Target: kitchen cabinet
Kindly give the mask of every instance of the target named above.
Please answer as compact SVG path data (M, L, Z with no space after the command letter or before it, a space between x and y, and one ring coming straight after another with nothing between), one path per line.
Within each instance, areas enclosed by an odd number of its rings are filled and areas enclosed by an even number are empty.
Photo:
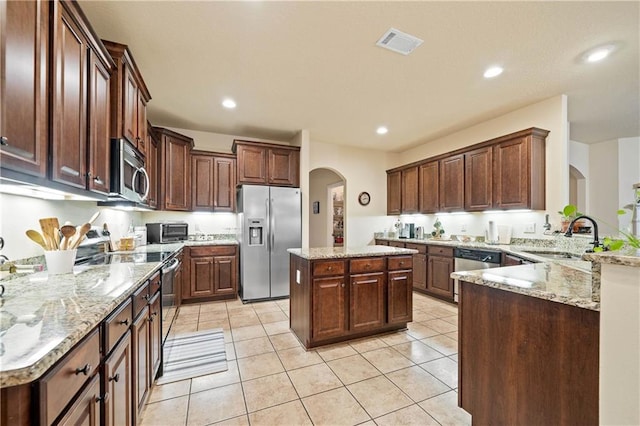
M385 240L377 239L375 239L375 245L389 246L389 241Z
M345 295L346 292L345 279L343 275L314 278L312 286L314 303L312 315L313 317L313 338L319 340L335 337L339 337L345 334L347 330L346 324Z
M151 387L160 369L162 360L162 337L161 300L159 291L152 298L149 303L149 316L148 320L150 323L149 337L150 345L150 359L149 363Z
M187 211L191 210L191 162L190 153L193 147L193 139L170 130L158 127L154 127L154 131L157 135L159 139L158 153L159 157L158 162L159 166L158 173L159 188L158 195L158 206L160 210Z
M502 261L501 266L512 266L526 264L535 263L535 262L512 255L511 254L503 253L502 256Z
M78 425L97 426L101 425L100 419L101 405L104 401L110 398L109 393L101 394L100 389L100 374L96 374L89 382L86 388L75 399L72 405L58 424L63 425Z
M192 184L191 197L192 195L191 204L193 211L220 211L233 212L235 208L236 166L236 161L233 155L213 153L202 151L192 151L191 156Z
M412 321L412 302L413 260L411 256L398 256L388 259L387 288L388 294L387 323L391 324L396 323L406 323Z
M453 155L439 161L439 191L440 211L464 211L464 155L463 154Z
M401 177L402 181L401 186L401 210L402 214L415 213L419 212L419 174L418 165L401 170Z
M127 45L105 40L102 41L109 52L115 64L115 70L113 74L110 87L112 103L111 108L111 138L126 138L145 156L147 152L147 121L146 106L151 99L151 96L140 71L137 66L130 50Z
M428 258L427 275L427 286L426 291L427 293L450 301L454 301L454 284L453 280L450 276L454 269L453 248L434 245L427 245Z
M194 302L235 298L237 293L238 259L237 246L213 245L209 246L201 246L185 247L186 276L182 286L182 301Z
M89 190L106 194L110 193L110 123L109 119L110 101L110 75L111 69L94 53L90 52L89 59L90 72L89 79L89 107L88 130L88 164L87 181Z
M419 253L413 255L413 274L412 278L413 282L413 290L416 290L425 293L427 289L427 273L428 269L427 254L426 255L427 248L426 244L422 244L406 243L406 248L417 250Z
M396 215L401 214L402 210L401 200L402 194L402 179L401 170L395 171L387 171L387 215Z
M426 214L439 212L439 161L431 161L418 165L419 175L418 189L419 197L419 212Z
M237 156L237 174L238 184L252 184L299 187L299 147L261 143L248 141L234 140L232 150Z
M405 248L406 244L404 242L400 241L389 241L388 244L389 246L399 248Z
M127 330L121 341L111 353L104 361L104 380L103 387L109 396L104 402L104 425L131 425L133 420L132 403L132 384L133 380L132 375L132 358L131 333L128 326Z
M356 332L379 328L385 324L385 288L386 284L385 275L385 259L381 257L377 258L350 259L350 298L349 324L351 332Z
M0 18L2 22L2 31L0 35L0 102L0 167L31 175L45 178L47 173L49 127L48 123L49 105L49 91L48 78L50 66L48 61L49 51L49 17L51 2L42 0L35 1L0 1Z
M133 397L132 408L133 412L134 424L138 424L138 419L144 407L152 381L149 373L150 347L149 334L150 336L149 317L149 307L145 306L134 321L132 327L132 363L133 379L132 383Z
M147 200L150 208L154 209L158 207L158 140L150 123L147 123L147 152L145 162L145 168L149 176L149 192Z
M464 207L465 211L481 211L493 208L493 191L492 178L493 174L492 147L488 146L469 151L464 154L465 175L464 194Z

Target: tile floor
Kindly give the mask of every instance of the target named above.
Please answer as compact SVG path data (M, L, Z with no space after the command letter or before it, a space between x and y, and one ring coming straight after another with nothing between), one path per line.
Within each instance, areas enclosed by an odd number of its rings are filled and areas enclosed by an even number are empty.
M288 328L289 300L282 300L242 305L240 300L182 306L172 332L177 333L213 328L223 328L227 353L228 371L154 387L143 414L142 425L359 425L469 425L471 417L457 406L457 307L414 292L414 319L407 330L319 348L307 352Z

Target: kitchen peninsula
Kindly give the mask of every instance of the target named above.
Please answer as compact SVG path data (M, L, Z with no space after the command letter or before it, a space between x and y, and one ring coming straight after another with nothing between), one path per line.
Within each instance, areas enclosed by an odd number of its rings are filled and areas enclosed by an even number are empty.
M417 251L412 249L378 246L334 248L289 249L290 257L290 327L303 345L308 348L388 331L405 328L407 323L412 321L412 280L413 268L412 257Z

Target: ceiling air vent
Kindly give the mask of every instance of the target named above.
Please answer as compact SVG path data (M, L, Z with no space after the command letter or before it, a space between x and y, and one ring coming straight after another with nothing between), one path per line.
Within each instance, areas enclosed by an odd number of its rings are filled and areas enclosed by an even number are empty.
M379 39L376 45L407 56L410 53L424 41L411 35L402 32L396 29L391 28Z

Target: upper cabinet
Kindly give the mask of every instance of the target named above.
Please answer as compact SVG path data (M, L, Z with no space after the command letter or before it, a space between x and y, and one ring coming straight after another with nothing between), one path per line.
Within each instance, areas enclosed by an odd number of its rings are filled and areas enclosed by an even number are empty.
M460 211L464 210L464 155L459 154L450 156L441 160L439 166L439 189L440 211L448 212L453 211Z
M402 196L402 172L399 170L395 171L387 171L387 214L390 215L401 214L402 210L401 198Z
M419 213L434 213L439 211L439 161L432 161L418 165L419 173L418 198L419 204Z
M151 124L147 122L147 153L145 161L145 167L149 176L149 192L147 202L148 200L149 207L154 209L158 207L158 147L159 143Z
M401 174L402 178L402 193L401 197L402 213L417 213L419 209L419 175L418 166L415 166L402 170Z
M464 153L465 172L464 199L464 209L467 211L482 211L492 208L493 204L493 190L492 181L493 175L492 146L487 146Z
M112 76L111 89L112 104L111 109L111 136L115 138L127 138L145 156L147 148L147 122L146 105L152 98L129 49L126 45L109 41L103 41L115 63L116 69Z
M2 27L0 34L0 86L0 164L5 168L44 178L47 172L48 138L48 87L49 21L49 11L51 3L47 1L1 1L0 6L0 20Z
M233 152L237 154L237 176L238 184L254 184L299 187L299 147L235 140L232 147Z
M159 140L158 153L158 209L163 210L186 211L191 210L191 151L193 147L193 139L164 128L154 127L153 131L157 134Z
M233 155L216 153L201 151L193 151L191 154L192 187L191 194L191 207L193 211L200 211L231 212L235 211L236 164L236 160Z

